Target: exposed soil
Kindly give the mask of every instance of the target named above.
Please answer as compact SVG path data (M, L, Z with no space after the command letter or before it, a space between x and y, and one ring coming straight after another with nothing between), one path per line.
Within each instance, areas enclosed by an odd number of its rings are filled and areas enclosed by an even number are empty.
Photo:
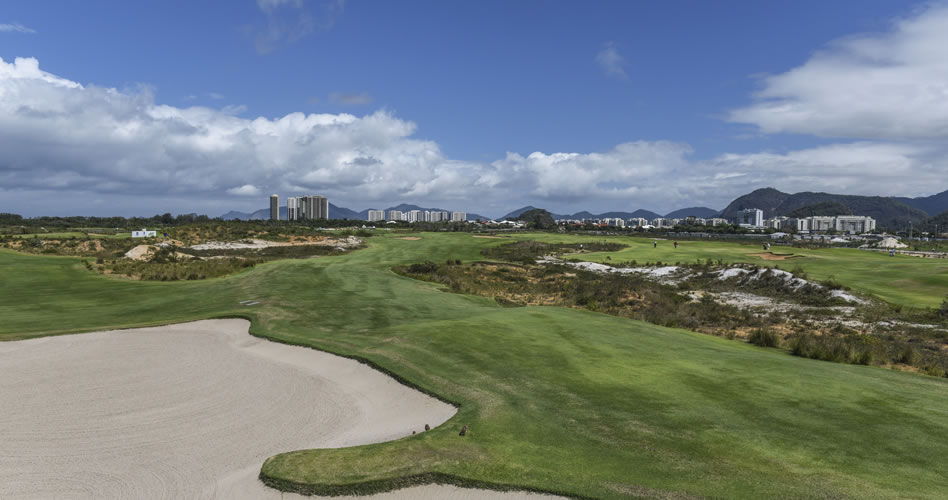
M408 236L404 237L399 237L395 239L412 241L416 241L421 239L420 237Z
M749 254L749 256L758 257L764 260L771 261L780 261L802 257L797 255L792 254L779 254L771 252L765 252L761 253Z

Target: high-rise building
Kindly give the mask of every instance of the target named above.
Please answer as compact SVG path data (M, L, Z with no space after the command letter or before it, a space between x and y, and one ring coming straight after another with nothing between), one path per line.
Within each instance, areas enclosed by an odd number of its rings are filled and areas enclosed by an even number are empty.
M466 220L466 212L456 211L455 211L451 213L451 221L454 222L465 222Z
M432 211L430 212L429 213L429 222L441 222L442 220L442 212L438 211Z
M424 222L424 213L420 210L412 210L407 213L407 221L411 223L418 222Z
M738 225L745 225L753 227L763 227L763 211L756 208L748 208L740 211L738 215Z
M385 210L368 210L367 220L371 222L378 221L385 221Z
M298 198L299 216L300 219L314 220L321 219L329 219L328 198L321 196L314 196L306 196Z
M287 220L292 221L300 220L299 219L298 198L294 197L287 197Z
M398 210L389 210L387 220L392 221L400 221L404 220L404 215L402 211Z
M279 196L276 194L272 194L270 197L270 220L279 220L279 207L280 209L279 200Z

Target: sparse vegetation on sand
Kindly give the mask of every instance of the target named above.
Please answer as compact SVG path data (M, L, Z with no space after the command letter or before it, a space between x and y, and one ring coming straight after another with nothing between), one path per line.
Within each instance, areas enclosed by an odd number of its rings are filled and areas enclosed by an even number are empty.
M417 242L388 237L370 238L366 250L326 258L271 261L217 280L168 283L113 280L86 271L78 258L23 254L0 250L0 338L19 338L64 332L174 322L205 317L243 315L253 320L252 333L283 342L310 346L363 360L441 398L461 405L456 416L444 425L398 441L350 448L295 451L275 456L263 464L262 475L272 486L310 492L363 493L422 481L443 480L484 487L535 489L590 498L668 497L811 498L840 497L939 498L948 488L948 442L936 437L948 434L948 379L847 364L821 362L749 344L613 316L563 307L502 307L489 298L441 291L445 287L396 275L391 268L426 261L464 266L483 258L481 250L507 242L448 233L425 233ZM918 276L938 276L937 262L917 260L933 267L907 273L908 293L928 297L925 287L911 288ZM842 284L862 291L861 271L846 269L836 260L834 274ZM813 277L825 270L806 265L817 253L794 260ZM940 307L945 288L926 302ZM675 260L631 256L623 261ZM260 303L250 307L239 304L248 298Z

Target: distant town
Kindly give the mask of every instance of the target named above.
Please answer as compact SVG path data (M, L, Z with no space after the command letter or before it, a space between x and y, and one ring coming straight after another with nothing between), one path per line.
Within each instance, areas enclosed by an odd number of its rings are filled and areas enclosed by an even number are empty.
M580 225L591 224L609 227L649 230L679 227L708 226L712 227L733 225L748 230L773 230L791 232L799 234L820 233L857 234L870 233L876 230L876 220L869 216L849 215L794 217L779 216L765 219L763 209L749 208L740 211L735 219L688 216L681 218L617 218L554 219L555 223L561 225ZM513 221L501 220L467 220L467 213L463 211L425 210L368 210L366 222L383 222L434 223L441 222L520 225ZM311 195L298 197L288 197L286 201L287 221L330 219L329 199L323 196ZM280 196L274 193L269 200L270 220L280 220Z

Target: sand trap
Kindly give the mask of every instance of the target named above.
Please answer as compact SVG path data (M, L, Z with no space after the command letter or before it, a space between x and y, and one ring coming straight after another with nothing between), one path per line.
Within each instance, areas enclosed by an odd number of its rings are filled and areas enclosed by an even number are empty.
M264 459L277 453L306 448L348 446L397 439L423 429L424 424L439 425L455 414L455 408L400 384L393 379L358 362L310 349L279 344L249 336L247 320L227 319L132 330L99 332L0 343L0 499L46 498L197 498L248 499L311 498L281 493L265 486L256 478ZM507 494L442 486L422 486L373 497L378 499L449 498L543 499L543 495Z
M125 253L125 257L133 260L137 260L141 261L148 260L155 251L157 251L157 247L150 245L139 245L134 247Z
M790 253L792 254L778 254L770 252L766 252L760 253L749 254L749 256L758 257L763 260L774 261L779 261L791 259L801 257Z
M397 239L403 240L414 241L421 240L421 238L419 237L398 237Z

